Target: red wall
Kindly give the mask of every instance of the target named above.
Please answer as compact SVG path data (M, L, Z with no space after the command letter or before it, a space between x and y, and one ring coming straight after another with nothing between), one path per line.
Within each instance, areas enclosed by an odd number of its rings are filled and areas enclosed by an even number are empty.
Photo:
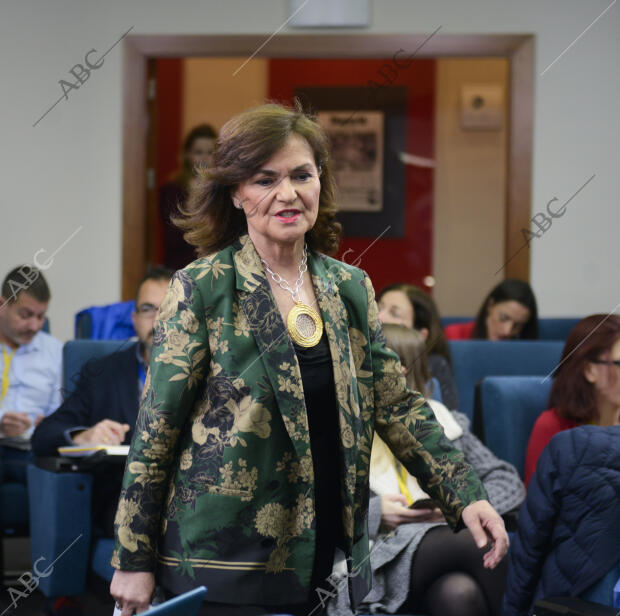
M389 283L402 281L422 285L422 278L432 273L433 170L406 165L405 227L403 237L398 239L379 239L373 244L373 238L343 238L338 255L339 259L346 251L345 260L366 270L370 276L377 291ZM391 60L320 60L274 59L270 61L268 95L270 99L291 103L296 87L311 86L364 86L370 81L380 84L386 84L386 78L378 71L386 64L392 64ZM408 87L407 132L407 152L421 157L434 158L434 114L435 60L414 60L408 67L397 71L395 78L390 85ZM391 72L392 79L396 73Z
M171 180L181 163L181 150L184 138L182 133L183 111L183 58L173 59L156 59L156 78L157 84L156 103L156 115L155 122L157 159L155 177L155 184L157 192L164 183ZM157 217L157 250L158 262L162 263L164 254L163 239L163 222Z
M177 59L157 59L157 134L158 148L157 157L156 184L158 188L164 183L169 180L171 175L180 167L180 152L184 137L182 133L183 111L183 58Z

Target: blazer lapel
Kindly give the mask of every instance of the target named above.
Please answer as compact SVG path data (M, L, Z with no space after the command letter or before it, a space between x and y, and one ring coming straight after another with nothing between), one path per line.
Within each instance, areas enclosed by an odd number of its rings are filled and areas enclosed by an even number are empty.
M259 355L256 359L261 361L275 395L278 407L288 434L300 459L307 454L310 441L306 407L304 400L300 369L293 346L267 280L259 257L248 235L243 235L235 245L234 260L236 275L236 286L240 304L258 347Z
M285 426L300 459L305 455L309 446L309 431L300 370L293 346L267 280L259 257L249 237L244 234L235 245L234 259L236 274L236 286L240 304L258 346L259 356L274 392ZM363 431L357 392L356 369L350 340L348 314L337 285L338 275L344 275L339 266L334 273L325 266L325 257L309 252L308 265L311 274L331 353L339 417L340 437L343 462L343 501L345 533L353 537L353 514L356 479L357 444Z

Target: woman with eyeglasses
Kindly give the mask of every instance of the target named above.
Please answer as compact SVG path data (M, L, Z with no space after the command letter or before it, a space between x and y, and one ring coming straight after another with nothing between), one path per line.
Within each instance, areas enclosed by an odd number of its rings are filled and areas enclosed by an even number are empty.
M611 606L613 586L620 575L620 407L620 316L597 314L585 318L576 325L567 339L550 396L551 409L544 412L537 420L528 445L524 479L529 482L526 500L519 513L519 524L511 547L502 616L526 616L533 612L537 600L549 597L575 597Z
M561 360L556 371L550 397L550 409L543 412L536 421L529 440L526 456L524 475L526 487L536 470L537 461L543 450L556 433L585 424L594 424L600 426L620 425L620 316L598 314L586 317L575 326L566 341Z

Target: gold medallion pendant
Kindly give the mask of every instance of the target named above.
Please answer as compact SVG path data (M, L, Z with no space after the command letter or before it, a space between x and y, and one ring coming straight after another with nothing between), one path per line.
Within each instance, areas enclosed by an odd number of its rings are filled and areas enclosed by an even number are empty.
M300 301L289 311L287 317L287 329L294 342L303 347L307 348L315 346L320 341L323 331L323 324L319 313L310 306Z

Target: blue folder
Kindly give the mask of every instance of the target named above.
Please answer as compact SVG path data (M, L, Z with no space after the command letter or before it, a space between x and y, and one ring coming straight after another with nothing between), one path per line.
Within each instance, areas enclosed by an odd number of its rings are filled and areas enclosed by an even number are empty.
M196 616L201 606L207 590L206 586L201 586L194 589L154 607L146 612L149 616L174 616L178 615L189 616Z

